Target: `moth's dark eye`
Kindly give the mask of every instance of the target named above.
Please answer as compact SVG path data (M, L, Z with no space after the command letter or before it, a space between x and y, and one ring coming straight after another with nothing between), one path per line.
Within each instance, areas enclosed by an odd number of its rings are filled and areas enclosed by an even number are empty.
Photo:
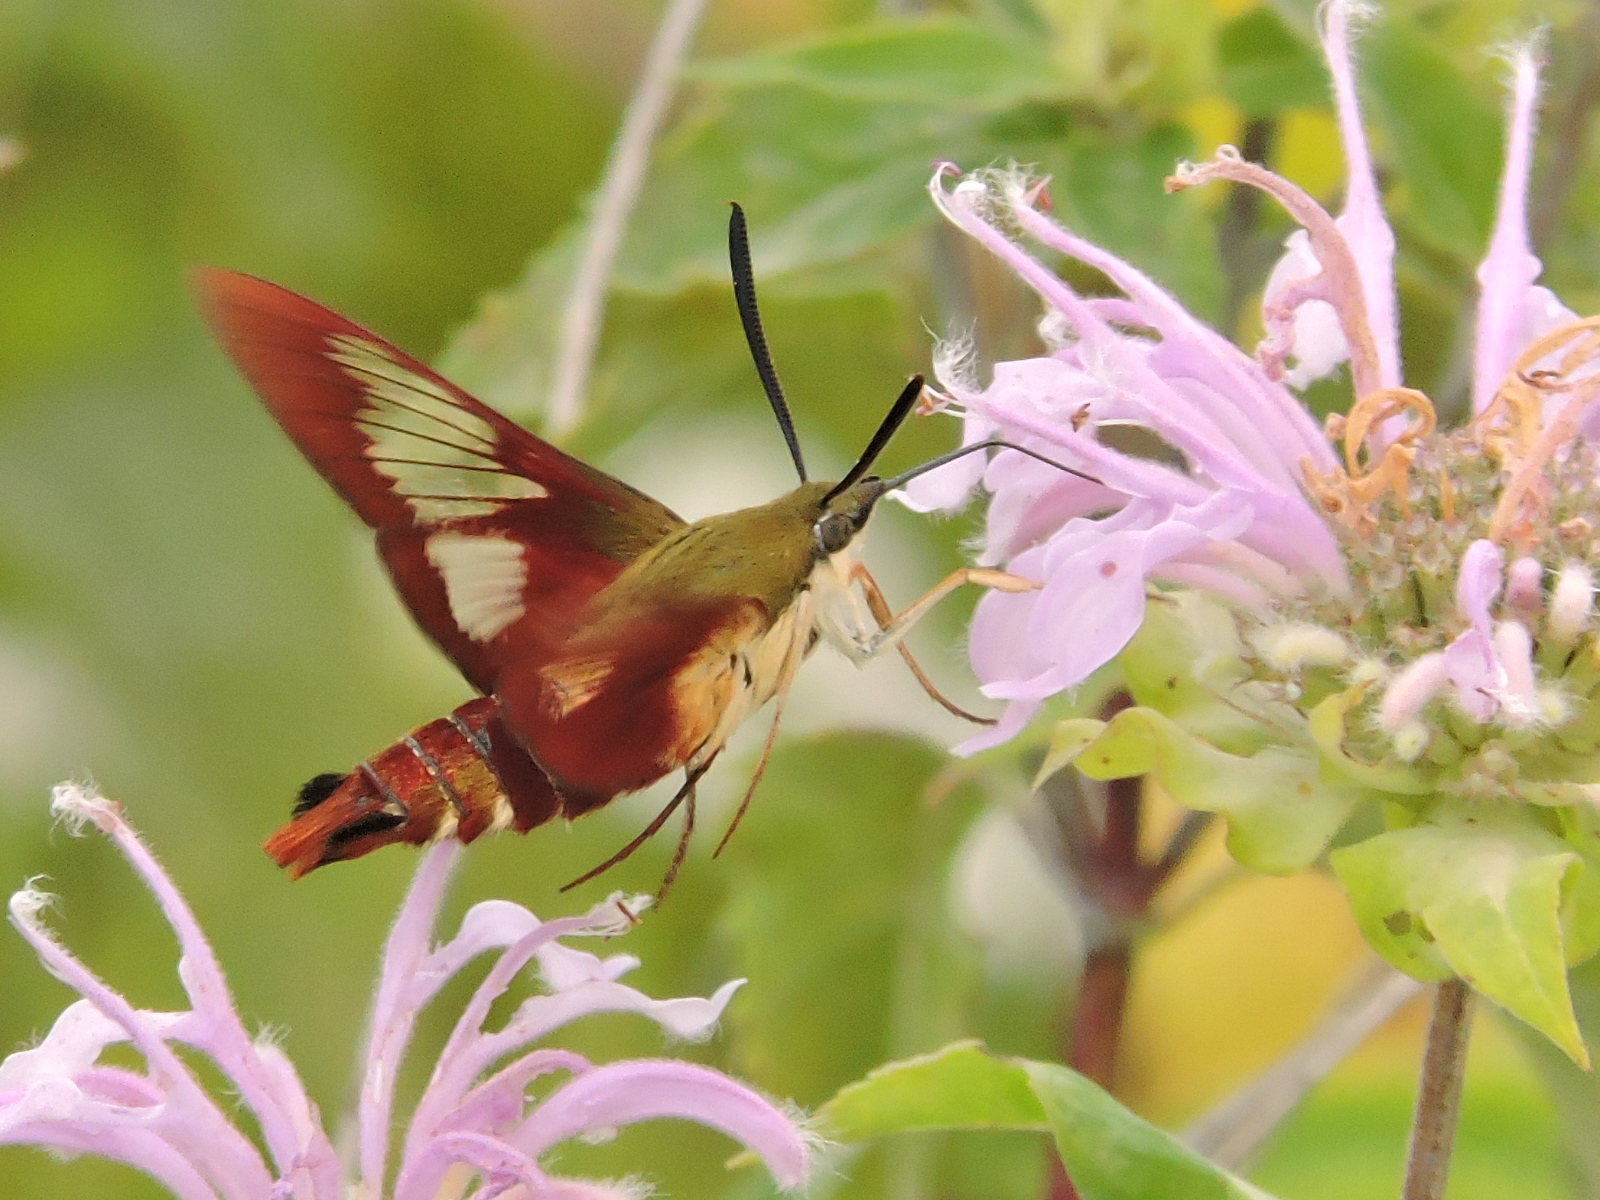
M829 514L818 520L814 526L814 532L818 546L824 554L832 555L843 549L857 532L858 527L847 514Z

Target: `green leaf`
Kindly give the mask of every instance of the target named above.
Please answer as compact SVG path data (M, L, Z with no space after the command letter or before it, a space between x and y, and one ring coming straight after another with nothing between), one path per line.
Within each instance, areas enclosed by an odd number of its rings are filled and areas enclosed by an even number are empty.
M1326 68L1311 46L1298 38L1270 8L1257 7L1224 25L1218 35L1218 51L1223 92L1240 108L1246 118L1272 117L1289 108L1325 105L1331 100Z
M1268 743L1273 735L1268 727L1223 699L1231 690L1250 678L1251 670L1245 662L1234 615L1222 605L1197 592L1174 592L1150 601L1141 628L1119 658L1129 691L1140 706L1151 708L1175 720L1194 735L1230 753L1249 755Z
M1266 873L1290 873L1304 869L1318 858L1355 807L1371 793L1345 783L1324 781L1317 757L1282 746L1269 746L1248 757L1230 755L1199 739L1162 714L1146 708L1132 708L1118 714L1074 762L1089 778L1106 779L1152 774L1177 801L1193 809L1220 813L1228 822L1227 848L1239 862Z
M815 1114L829 1135L848 1142L892 1133L949 1129L1048 1129L1045 1113L1033 1092L1026 1071L1015 1061L992 1056L976 1041L955 1042L934 1053L885 1065L842 1089Z
M1404 185L1409 203L1401 208L1406 223L1464 264L1474 263L1483 255L1491 226L1503 157L1503 133L1501 112L1428 37L1406 21L1395 19L1378 25L1363 44L1363 79L1372 102L1369 110L1392 144L1390 165Z
M1309 733L1321 752L1324 764L1332 771L1358 785L1400 796L1428 796L1437 790L1440 772L1424 764L1408 765L1395 762L1370 763L1354 756L1346 747L1349 715L1362 704L1370 690L1370 684L1360 684L1326 697L1313 708L1308 719Z
M1034 782L1035 787L1071 764L1081 754L1084 749L1103 733L1106 723L1096 718L1081 718L1073 717L1058 721L1053 728L1046 756L1035 775Z
M729 88L794 84L837 98L882 103L913 103L993 112L1027 100L1057 95L1062 83L1052 68L1046 39L1024 39L953 16L909 21L865 22L800 44L697 65L691 75Z
M1581 1070L1546 1039L1523 1027L1523 1043L1560 1115L1568 1168L1573 1176L1572 1196L1600 1196L1600 1073ZM1580 1027L1590 1038L1600 1031L1600 960L1592 960L1571 973L1569 979Z
M660 148L649 185L633 221L618 264L618 285L647 292L675 292L702 281L724 286L727 276L727 202L737 199L749 214L754 265L758 280L848 260L880 246L936 217L925 190L934 160L945 156L983 161L989 157L976 136L978 121L972 114L918 105L858 102L790 85L706 95L701 105Z
M1575 1019L1566 978L1569 956L1564 925L1576 924L1575 949L1591 949L1595 906L1600 893L1600 877L1560 839L1538 827L1522 813L1500 810L1490 805L1453 803L1438 805L1423 824L1383 834L1334 852L1332 865L1349 894L1359 926L1371 945L1395 966L1425 980L1458 975L1480 992L1545 1034L1578 1063L1587 1065L1588 1055Z
M1061 1065L992 1055L978 1043L964 1040L922 1057L888 1064L842 1089L817 1114L829 1136L848 1142L890 1134L955 1129L1047 1130L1052 1133L1077 1190L1084 1200L1152 1200L1169 1197L1199 1200L1271 1200L1262 1191L1207 1162L1165 1132L1138 1117L1085 1077Z
M1034 1093L1046 1113L1063 1162L1079 1194L1086 1200L1151 1200L1180 1197L1184 1200L1270 1200L1265 1192L1197 1156L1169 1134L1130 1112L1095 1084L1068 1068L1049 1063L1023 1062Z

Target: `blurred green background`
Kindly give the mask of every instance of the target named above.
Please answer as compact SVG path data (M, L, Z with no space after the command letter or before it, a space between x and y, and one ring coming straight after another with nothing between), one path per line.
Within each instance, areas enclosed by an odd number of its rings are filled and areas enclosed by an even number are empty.
M258 851L305 777L352 764L468 697L465 685L406 622L357 523L275 429L194 316L184 276L198 262L249 270L309 294L371 326L522 419L534 421L573 234L659 13L643 0L8 0L0 9L0 126L28 155L0 184L0 883L47 875L64 939L142 1007L179 1004L171 938L115 853L50 826L48 785L88 777L125 805L201 915L250 1021L276 1027L326 1114L343 1109L379 944L414 862L396 850L292 884ZM854 0L725 1L713 5L621 262L588 420L569 445L691 516L768 499L791 484L734 316L721 246L729 199L748 207L770 338L817 475L850 461L909 372L928 369L930 335L975 322L986 361L1028 351L1034 307L1019 289L937 227L922 189L932 161L1040 163L1063 219L1149 270L1205 317L1248 339L1253 301L1287 225L1248 196L1161 194L1171 164L1231 140L1335 204L1341 165L1307 4L1213 0L984 0L924 7ZM753 814L719 862L702 837L669 904L627 939L654 994L704 994L736 974L752 979L703 1057L809 1106L880 1061L974 1034L1002 1051L1056 1057L1080 937L1050 882L996 899L1029 865L1003 835L1026 772L1004 753L954 779L946 750L962 733L888 660L863 674L820 655L808 668ZM1399 237L1409 381L1456 405L1465 391L1465 308L1501 165L1500 67L1481 48L1549 21L1551 66L1533 221L1550 282L1579 313L1600 297L1600 189L1590 120L1600 68L1589 7L1478 0L1394 5L1363 46L1365 96ZM1361 953L1334 886L1313 878L1239 883L1150 939L1138 965L1119 1095L1156 1120L1179 1125L1266 1064L1308 1027ZM1493 1015L1481 1022L1452 1197L1597 1195L1594 1086ZM1390 1196L1397 1190L1421 1021L1409 1012L1323 1086L1260 1165L1259 1182L1296 1200ZM654 811L648 795L576 824L475 846L453 903L506 895L547 916L659 880L671 838L570 898L555 889L610 853ZM893 1145L856 1160L824 1186L847 1196L1030 1197L1043 1195L1043 1146L1034 1138L966 1136ZM725 1141L663 1124L565 1153L559 1169L594 1175L646 1174L678 1196L763 1195L756 1172L724 1173ZM900 605L955 565L971 519L935 522L893 510L876 520L868 559ZM0 1197L158 1195L131 1171L0 1148ZM40 1035L69 997L11 935L0 937L0 1048ZM959 641L968 597L944 607L913 641L937 679L971 699ZM580 1030L580 1048L599 1056L661 1052L650 1030L603 1020ZM931 420L901 435L886 464L903 467L952 443L953 427ZM743 787L750 737L708 780L710 824ZM449 995L422 1037L435 1047L447 1026ZM1600 1008L1591 969L1579 1002ZM1195 871L1224 870L1214 846Z

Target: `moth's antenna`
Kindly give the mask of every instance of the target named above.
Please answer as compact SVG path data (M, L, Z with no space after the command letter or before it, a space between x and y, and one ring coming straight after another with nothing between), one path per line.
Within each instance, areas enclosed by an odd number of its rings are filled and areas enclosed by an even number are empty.
M743 328L758 373L788 447L801 482L807 482L807 474L789 410L765 339L757 303L745 216L739 204L733 202L729 228L729 253L734 292Z
M1103 483L1099 479L1072 468L1030 449L1002 439L992 439L961 447L911 469L885 482L883 486L886 492L900 487L918 476L966 456L983 450L1000 448L1013 450L1069 474L1093 483Z
M910 380L896 400L856 463L822 500L824 506L859 481L865 474L910 413L923 391L925 381L923 376L917 375Z

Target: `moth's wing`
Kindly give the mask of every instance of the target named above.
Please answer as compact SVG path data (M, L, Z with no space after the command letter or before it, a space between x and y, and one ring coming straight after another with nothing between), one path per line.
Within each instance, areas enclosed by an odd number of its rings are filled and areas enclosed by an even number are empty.
M404 600L423 629L484 693L507 663L534 657L566 632L582 607L641 553L684 523L660 503L555 448L486 406L375 334L302 296L255 277L207 268L196 275L204 311L218 336L282 428L324 477L376 533L380 553Z
M564 814L570 817L602 804L616 794L637 790L683 766L709 742L718 747L729 732L730 705L753 684L744 654L770 627L765 605L751 597L734 597L635 607L583 628L548 658L514 663L501 677L496 690L507 722L549 774L563 798Z

